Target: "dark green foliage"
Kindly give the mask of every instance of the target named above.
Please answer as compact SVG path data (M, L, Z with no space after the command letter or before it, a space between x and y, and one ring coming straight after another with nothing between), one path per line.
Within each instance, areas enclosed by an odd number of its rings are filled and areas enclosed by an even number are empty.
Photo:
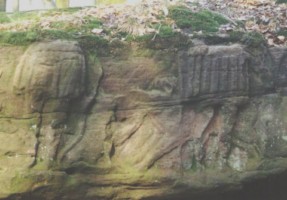
M285 28L283 29L282 29L276 34L281 35L287 37L287 29Z
M221 37L220 35L214 34L207 34L203 35L193 36L196 38L203 39L206 44L209 45L228 44L227 45L230 43L237 42L240 40L235 40L235 38L231 37Z
M66 29L67 27L67 23L66 23L63 21L58 21L54 22L51 22L50 27L50 28L55 29Z
M38 32L40 33L38 33L40 37L40 38L45 39L61 39L70 40L74 38L72 34L72 33L62 30L57 30L49 29L51 30L47 29L49 30L42 30Z
M230 33L230 38L229 38L231 42L241 42L241 43L250 47L257 47L264 43L265 43L265 41L264 37L261 33L257 32L248 32L234 31Z
M94 28L100 28L102 24L102 22L95 18L86 18L85 21L86 19L86 23L81 26L81 29L88 30L92 30Z
M245 33L242 37L241 42L246 45L250 47L258 47L265 42L265 40L262 34L261 34L257 32L247 32L249 33Z
M84 49L88 51L90 51L107 52L108 42L107 40L102 37L93 35L78 35L77 32L71 32L63 30L52 30L54 29L46 30L40 30L35 29L25 32L0 32L0 44L24 45L28 45L36 41L47 39L53 40L57 39L70 40L74 40L78 41L83 48Z
M192 26L191 17L192 19L193 13L190 9L189 9L183 6L178 6L174 7L170 7L169 12L171 14L169 14L172 19L174 19L178 27L179 26L181 28L188 28Z
M78 38L77 39L77 40L82 48L84 50L89 52L93 52L99 55L108 55L109 53L108 46L109 48L109 42L105 39L103 37L92 35L85 35L87 36L82 36Z
M243 36L245 33L241 31L232 31L230 34L230 39L233 41L240 41L243 37Z
M5 12L0 12L0 23L8 23L12 21L10 19Z
M283 3L287 3L287 0L276 0L276 3L280 4Z
M0 43L5 44L22 45L26 45L36 41L39 39L38 36L37 32L32 31L28 31L26 32L0 32Z
M169 37L173 37L175 34L175 33L171 27L167 25L161 25L163 26L159 27L159 37L165 38Z
M182 29L189 28L193 31L213 32L217 31L220 25L228 23L228 20L226 19L222 16L216 13L211 12L207 10L203 10L198 12L192 12L189 8L182 6L177 6L175 7L171 7L169 11L170 15L171 18L174 19L178 27Z
M73 40L77 40L85 46L85 48L90 49L97 47L101 47L105 46L107 42L102 37L93 35L90 31L94 28L100 28L102 24L100 21L95 18L86 18L85 22L82 26L67 23L64 21L56 21L51 23L50 26L51 29L43 29L35 22L34 27L27 31L19 32L9 32L11 31L0 32L0 43L2 44L23 45L27 45L33 42L48 39L54 40L55 39ZM20 21L26 19L34 19L38 17L38 14L35 12L20 12L18 13L10 14L9 17L4 13L0 13L0 19L2 23L14 21ZM49 11L57 13L60 11Z
M199 35L195 35L194 37L203 40L208 45L212 45L225 44L227 45L233 43L240 43L249 47L257 47L267 42L265 40L263 36L263 35L257 32L247 32L237 31L233 31L229 33L229 37L228 35L222 36L215 33L211 33Z

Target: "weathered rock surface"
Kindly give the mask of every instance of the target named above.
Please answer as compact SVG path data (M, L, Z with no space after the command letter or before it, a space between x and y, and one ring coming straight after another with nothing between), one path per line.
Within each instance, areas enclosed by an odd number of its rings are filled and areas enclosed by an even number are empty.
M264 47L251 50L241 45L219 46L209 46L201 45L178 51L141 49L134 47L116 57L98 57L94 55L85 55L77 43L65 41L54 41L34 44L27 49L16 47L0 47L0 199L182 199L203 198L224 191L228 192L246 187L254 181L279 175L286 177L287 165L287 99L286 95L287 79L287 49L283 48L268 49Z

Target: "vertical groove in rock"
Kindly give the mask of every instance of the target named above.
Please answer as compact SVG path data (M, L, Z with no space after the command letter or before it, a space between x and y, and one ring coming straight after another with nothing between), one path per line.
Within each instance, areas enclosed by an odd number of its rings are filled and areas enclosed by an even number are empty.
M88 115L86 115L84 114L81 118L77 123L78 123L78 130L76 134L78 134L72 139L71 140L73 141L69 141L62 150L59 151L57 158L58 162L60 162L60 163L64 161L65 157L76 145L80 143L83 138L85 134L87 123L87 121Z
M230 63L231 65L229 66L231 71L231 79L230 77L231 83L230 81L231 86L230 91L236 91L237 87L237 75L238 77L237 68L237 60L233 59L235 58L233 57L228 58L230 59Z
M210 51L206 54L202 53L197 53L196 50L189 50L193 53L189 54L182 53L180 59L179 64L180 80L182 87L181 96L185 99L192 98L196 98L202 96L210 95L215 96L220 95L220 96L236 94L237 95L245 95L246 90L244 85L248 84L248 76L243 76L245 68L247 58L244 54L242 48L238 46L231 47L209 47ZM228 51L229 48L231 49L232 53L231 55L225 55L224 51Z
M187 66L185 67L188 69L188 73L187 73L189 77L188 78L187 84L187 88L191 88L188 90L187 89L188 92L186 97L191 96L193 96L195 90L195 86L193 84L196 78L195 69L196 71L196 57L198 56L193 56L195 57L189 57L188 59L189 61Z
M227 59L219 58L218 62L220 63L220 67L219 84L220 86L219 91L222 93L227 91L228 81L228 61Z
M205 56L203 59L203 64L202 69L203 69L201 81L201 95L206 94L209 92L210 84L210 73L211 63L211 59L205 59Z
M115 57L100 57L95 65L90 64L81 50L70 41L56 41L32 45L24 54L14 74L13 91L5 90L1 93L5 85L0 85L0 101L1 105L0 112L0 139L4 141L0 149L0 185L11 182L1 179L6 172L13 178L11 186L18 181L17 172L24 181L18 184L29 189L16 191L31 194L47 194L59 192L59 199L65 198L80 199L141 199L143 193L150 197L160 197L183 190L194 191L207 191L227 188L232 181L239 185L247 179L255 177L261 172L265 175L280 167L286 169L286 118L287 102L284 92L265 94L271 70L265 63L270 58L254 55L254 61L241 45L219 46L210 46L200 45L177 53L176 57L163 61L161 55L167 52L154 50L151 57L135 57L134 53L123 58ZM280 86L285 87L284 82L286 67L286 51L277 49L274 53L274 74L282 73ZM21 116L27 116L24 120L9 116L17 110L13 107L15 102ZM253 97L247 91L259 89L265 95ZM34 110L21 110L21 105L36 106ZM30 120L32 114L39 114L39 120ZM168 62L177 58L172 67ZM7 138L15 139L11 143Z
M218 89L217 81L218 79L218 66L217 59L216 57L212 57L212 64L210 74L211 72L211 84L210 91L208 92L212 93L216 93Z
M194 76L194 78L192 83L193 91L192 95L195 96L199 95L200 83L200 73L202 66L202 56L200 55L201 56L196 56L195 58L194 67L193 65L194 71L193 70Z

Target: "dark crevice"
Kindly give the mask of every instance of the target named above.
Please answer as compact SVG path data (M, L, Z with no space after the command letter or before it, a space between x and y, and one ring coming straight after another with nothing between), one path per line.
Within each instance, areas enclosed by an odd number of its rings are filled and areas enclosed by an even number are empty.
M101 73L98 80L97 85L93 90L89 96L85 96L83 99L81 96L81 100L77 99L76 99L72 102L71 103L71 108L74 108L79 109L80 107L81 112L83 115L81 120L79 120L78 125L81 126L79 132L72 141L67 144L67 147L59 151L58 156L57 156L59 161L62 162L64 159L66 154L70 151L79 143L80 143L84 136L86 131L87 122L90 110L91 110L94 105L95 105L97 96L99 93L100 84L102 80L104 75L103 69L104 68L100 67ZM88 81L86 81L85 84L85 89L89 88L88 87ZM91 66L87 65L86 63L86 68ZM70 115L74 112L70 113L68 114ZM78 106L73 106L73 105L77 105ZM80 105L78 105L79 103L80 101ZM80 114L79 112L76 113ZM84 72L87 73L87 71Z
M42 125L42 119L43 117L41 113L38 119L39 119L39 121L37 125L36 132L35 130L36 143L34 148L35 150L35 156L33 161L29 167L29 168L33 168L37 163L38 159L39 149L41 143L40 138L41 132L41 128L40 128Z
M188 200L192 199L201 200L256 200L286 200L287 192L286 188L287 174L287 170L285 172L271 176L266 177L257 179L244 182L241 187L237 187L229 190L223 187L221 188L219 187L210 191L206 191L200 194L194 194L192 190L179 193L173 196L162 198L157 198L157 200L170 200L174 199L181 200Z
M112 145L109 153L109 157L110 159L114 156L115 152L115 147L114 142Z

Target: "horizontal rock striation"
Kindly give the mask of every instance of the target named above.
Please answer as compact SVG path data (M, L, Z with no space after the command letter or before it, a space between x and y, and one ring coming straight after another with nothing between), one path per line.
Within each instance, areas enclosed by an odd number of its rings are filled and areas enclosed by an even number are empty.
M86 55L76 42L58 40L33 44L27 49L16 47L0 47L0 140L4 142L0 147L0 199L67 199L72 200L89 199L177 199L203 198L218 195L224 190L228 194L262 178L284 175L287 169L287 133L286 120L287 104L286 91L287 83L286 48L262 48L251 49L241 45L211 46L202 45L192 46L185 50L155 50L127 46L128 51L123 51L120 55L107 57L90 54Z

